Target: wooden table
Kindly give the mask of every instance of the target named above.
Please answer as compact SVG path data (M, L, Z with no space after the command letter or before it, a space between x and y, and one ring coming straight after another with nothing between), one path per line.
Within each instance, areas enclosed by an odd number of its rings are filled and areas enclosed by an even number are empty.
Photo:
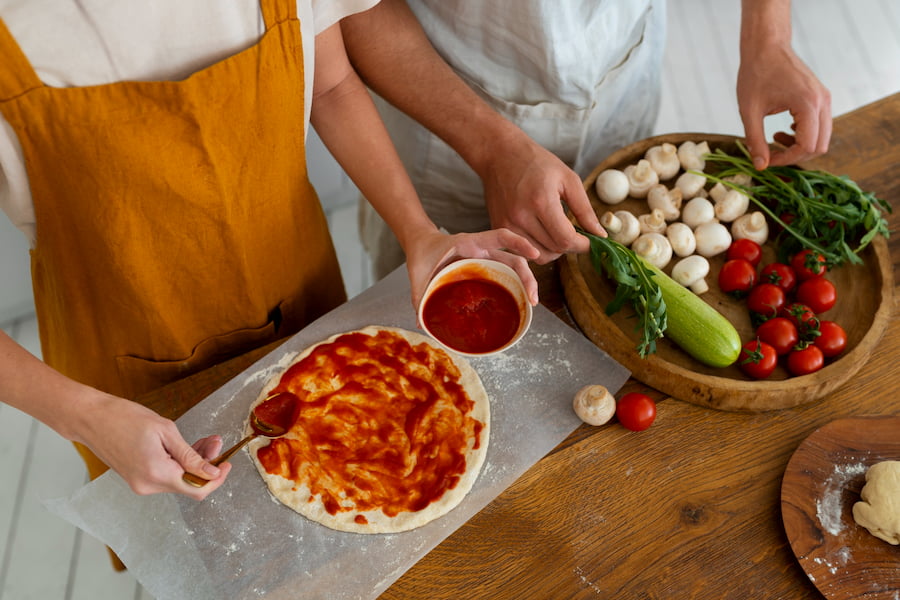
M720 412L661 396L632 378L622 391L643 391L660 400L656 422L649 430L634 434L615 424L597 428L582 426L477 515L414 566L381 596L383 600L458 598L555 598L790 599L822 598L793 556L781 521L780 484L789 458L808 434L836 419L860 414L900 415L900 371L895 362L900 353L900 324L893 321L871 360L851 381L825 399L799 408L756 414ZM890 219L892 229L900 232L900 93L836 119L830 153L808 166L848 176L897 207ZM204 397L259 357L266 348L149 395L146 400L160 412L176 416L172 409L187 397ZM541 284L542 302L570 324L554 265L536 269ZM900 262L900 233L889 241L893 264Z

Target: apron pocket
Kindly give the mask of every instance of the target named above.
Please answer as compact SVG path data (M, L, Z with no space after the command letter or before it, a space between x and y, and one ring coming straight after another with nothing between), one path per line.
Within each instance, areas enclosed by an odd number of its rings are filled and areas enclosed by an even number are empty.
M278 326L281 320L281 305L271 311L265 324L257 328L246 328L210 337L199 342L189 356L183 358L166 360L155 360L135 355L120 355L115 358L120 379L127 396L133 398L198 372L246 352L278 340Z

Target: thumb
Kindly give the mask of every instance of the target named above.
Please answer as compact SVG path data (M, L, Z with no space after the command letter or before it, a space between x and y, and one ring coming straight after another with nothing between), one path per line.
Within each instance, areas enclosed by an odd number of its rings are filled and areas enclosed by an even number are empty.
M209 479L213 479L219 476L221 472L220 468L211 464L202 456L179 435L175 438L171 438L164 441L165 447L169 454L181 467L186 472Z

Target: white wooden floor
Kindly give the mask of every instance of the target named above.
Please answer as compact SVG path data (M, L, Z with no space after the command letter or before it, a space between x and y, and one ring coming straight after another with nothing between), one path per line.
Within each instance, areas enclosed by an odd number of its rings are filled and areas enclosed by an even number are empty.
M40 501L72 491L84 481L83 466L70 445L41 424L0 403L0 600L145 600L150 597L129 574L111 571L105 549L96 541L45 511ZM900 90L900 2L896 0L794 0L794 47L832 91L834 113L838 115ZM737 113L733 81L737 66L737 32L739 17L738 0L670 0L669 7L670 32L664 81L665 95L657 133L692 131L739 134L743 133ZM365 254L357 242L354 195L340 182L328 191L344 192L342 201L333 202L329 212L349 293L353 296L371 283ZM35 321L31 315L2 324L5 330L39 356ZM791 119L771 118L771 129L787 127ZM339 174L333 165L323 167Z

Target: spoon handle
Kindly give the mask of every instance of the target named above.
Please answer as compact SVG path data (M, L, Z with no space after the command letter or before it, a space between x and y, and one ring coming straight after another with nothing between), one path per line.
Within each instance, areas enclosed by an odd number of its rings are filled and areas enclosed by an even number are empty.
M209 461L212 465L217 466L226 461L239 450L259 434L252 433L217 457ZM190 473L185 472L182 477L184 481L196 487L202 487L208 483L208 480Z

